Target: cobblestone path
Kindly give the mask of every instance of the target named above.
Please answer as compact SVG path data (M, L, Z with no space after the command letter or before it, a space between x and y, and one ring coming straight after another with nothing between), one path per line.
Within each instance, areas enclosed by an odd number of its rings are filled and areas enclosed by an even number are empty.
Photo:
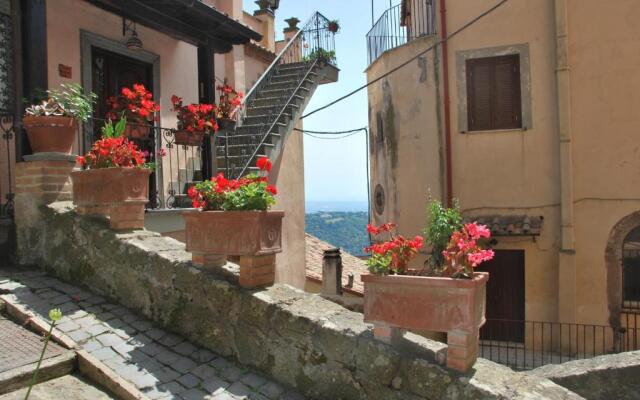
M277 400L302 400L302 396L260 375L217 355L209 350L199 347L180 337L157 327L150 321L121 306L110 303L104 298L46 275L38 271L27 271L15 272L0 270L0 294L8 294L12 301L18 302L46 320L49 309L56 307L63 311L64 316L57 327L85 350L101 361L122 377L133 384L151 399L206 399L219 400L234 399Z

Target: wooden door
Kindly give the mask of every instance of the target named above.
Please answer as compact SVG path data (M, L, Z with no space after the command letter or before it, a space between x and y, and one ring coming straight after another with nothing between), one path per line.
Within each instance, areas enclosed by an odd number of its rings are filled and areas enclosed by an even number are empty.
M125 86L130 88L137 83L143 84L149 91L153 92L153 68L152 64L144 62L99 48L92 47L92 87L98 97L93 116L98 120L93 124L94 130L92 134L91 142L100 137L100 130L103 125L100 121L105 118L110 107L107 101L109 97L118 95ZM153 131L148 139L132 139L142 151L146 151L153 158L155 153L155 141ZM154 209L157 205L156 177L154 172L150 177L149 185L150 195L150 207Z
M484 340L493 340L515 342L524 342L524 320L525 316L524 307L525 298L524 285L524 250L495 250L495 256L493 260L481 264L477 271L489 272L490 275L486 290L486 314L487 322L481 330L480 337Z

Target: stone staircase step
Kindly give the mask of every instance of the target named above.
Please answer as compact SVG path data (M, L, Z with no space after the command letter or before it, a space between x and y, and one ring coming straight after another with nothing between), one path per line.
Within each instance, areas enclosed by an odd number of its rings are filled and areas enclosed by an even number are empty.
M286 97L262 97L252 100L251 105L253 107L260 107L264 106L268 107L281 108L288 99L292 98L293 102L290 106L298 104L304 102L304 97L296 93L294 96L287 95Z
M259 124L263 124L267 123L271 121L275 118L275 115L265 114L263 115L254 115L245 117L243 121L243 125L245 124L252 125ZM279 119L288 119L293 116L289 113L284 112Z
M268 114L273 107L272 105L253 105L248 107L246 111L247 112L247 116L251 116ZM292 111L294 109L299 109L299 105L292 103L287 106L286 113L293 114Z
M299 76L299 74L296 74L284 73L282 74L277 74L273 76L269 82L274 83L278 82L282 82L290 80L294 80L298 82L301 81L299 80L305 76ZM318 77L318 74L312 71L306 76Z
M277 82L271 82L264 86L263 90L278 89L294 88L298 86L300 81L296 80L287 80L289 81ZM309 79L305 79L305 80L302 85L302 87L306 87L309 85L313 85L313 81Z

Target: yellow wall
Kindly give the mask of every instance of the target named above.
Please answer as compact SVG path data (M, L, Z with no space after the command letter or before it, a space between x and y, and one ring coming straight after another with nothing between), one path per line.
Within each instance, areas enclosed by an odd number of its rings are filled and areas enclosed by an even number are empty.
M560 303L574 307L573 322L608 325L609 320L604 252L612 227L625 216L640 209L640 119L636 110L640 104L640 24L640 4L633 0L606 2L594 0L567 0L569 87L569 108L563 116L569 116L571 137L569 164L570 196L562 196L561 183L558 86L556 76L556 0L511 1L449 41L449 79L453 173L453 196L459 198L465 215L526 215L544 217L542 233L535 241L529 238L498 238L497 249L525 249L525 307L527 320L558 321ZM442 85L440 60L435 72L430 54L428 83L422 84L416 80L417 61L369 88L372 191L379 181L387 186L387 209L382 217L373 213L375 222L395 220L404 234L415 234L424 226L426 188L437 198L442 198L443 161L441 105ZM521 72L525 129L465 133L466 99L459 96L465 92L464 57L507 54L515 49L521 50ZM447 0L447 24L450 33L495 4L494 0ZM575 235L575 272L560 271L560 259L571 253L561 253L561 202L568 200L567 209L573 212L573 231ZM413 55L430 41L422 39L387 52L368 68L367 77L371 80ZM395 162L388 147L375 147L376 111L394 109L393 129L398 150ZM575 280L576 293L563 289L572 285Z

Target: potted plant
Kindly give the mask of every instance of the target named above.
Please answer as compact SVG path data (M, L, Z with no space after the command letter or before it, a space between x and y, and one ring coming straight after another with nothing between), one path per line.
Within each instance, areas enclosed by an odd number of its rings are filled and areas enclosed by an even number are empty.
M367 262L370 274L361 276L364 283L364 321L374 323L374 336L389 343L404 330L446 332L449 346L447 354L447 366L460 371L467 371L477 359L479 328L485 323L485 293L488 274L472 271L482 262L492 259L494 251L484 248L483 244L491 237L488 228L475 222L463 225L461 229L453 231L442 254L443 266L438 269L431 268L411 269L409 264L423 244L423 238L418 236L410 240L394 233L395 225L385 224L380 227L368 226L368 230L373 236L388 235L388 240L376 243L364 250L372 255ZM446 220L432 221L432 224L446 224Z
M181 145L200 146L205 135L214 134L219 129L216 120L217 107L213 104L193 104L183 105L182 98L173 95L171 99L173 107L173 111L177 112L178 126L178 130L174 132L175 143Z
M235 118L237 113L242 107L242 101L244 94L235 90L232 86L228 85L225 79L224 85L218 85L217 89L219 93L219 98L217 114L219 128L226 132L234 130L236 124L236 120Z
M334 34L339 32L340 28L339 21L337 20L331 20L327 23L327 27L328 31L334 33Z
M97 97L94 93L85 94L82 87L77 84L62 85L60 90L48 90L48 99L39 104L35 104L25 109L23 124L32 149L34 153L49 152L55 152L71 154L79 122L85 122L92 113L93 105Z
M322 48L318 48L313 51L302 59L303 62L308 62L313 60L318 59L322 61L331 63L335 63L336 59L336 54L334 50L328 51Z
M144 139L149 137L151 125L155 118L155 113L160 110L160 106L153 101L153 94L147 90L143 84L133 84L132 88L123 87L119 96L113 96L108 99L111 108L107 115L108 120L119 120L124 116L129 123L124 130L124 136L135 139Z
M186 225L186 250L192 253L192 260L195 265L205 268L216 268L225 264L228 256L238 257L240 267L240 286L253 287L267 285L273 283L275 278L275 254L281 252L281 229L284 213L280 211L268 211L275 201L276 188L269 185L267 175L273 164L266 158L260 158L257 163L260 173L248 175L237 180L230 180L219 174L210 180L197 184L189 189L188 194L198 211L187 211L183 213Z
M144 227L144 207L148 200L149 176L152 172L149 165L145 163L145 157L135 144L123 136L127 121L123 118L115 125L109 120L102 129L102 138L96 141L89 152L84 156L78 156L77 161L83 170L71 172L73 188L73 201L77 208L77 212L82 215L96 215L109 217L111 229L140 229Z

